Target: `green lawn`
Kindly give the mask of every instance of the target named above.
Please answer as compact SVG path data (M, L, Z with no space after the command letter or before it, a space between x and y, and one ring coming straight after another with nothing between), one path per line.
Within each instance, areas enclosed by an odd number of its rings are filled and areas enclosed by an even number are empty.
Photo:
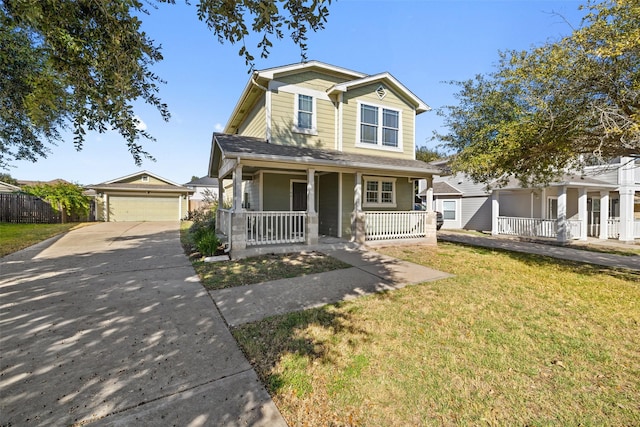
M397 426L416 425L640 425L640 274L559 261L543 257L442 243L437 248L407 247L386 249L384 253L454 274L454 277L317 309L271 318L232 331L261 377L290 426L321 425Z
M24 224L0 223L0 257L25 248L59 234L69 231L69 230L82 225L77 223L57 224Z

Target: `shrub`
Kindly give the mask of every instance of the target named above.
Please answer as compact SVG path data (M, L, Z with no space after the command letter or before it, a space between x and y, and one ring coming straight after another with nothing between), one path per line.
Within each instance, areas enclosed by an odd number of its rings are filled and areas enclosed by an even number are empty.
M193 212L193 223L189 230L190 240L199 252L204 256L214 255L220 243L215 232L215 215L213 211L209 209L202 209Z

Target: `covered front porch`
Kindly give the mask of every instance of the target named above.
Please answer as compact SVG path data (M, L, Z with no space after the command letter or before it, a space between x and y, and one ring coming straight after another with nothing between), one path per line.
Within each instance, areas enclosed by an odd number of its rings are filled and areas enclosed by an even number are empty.
M634 218L634 191L624 191L618 187L592 181L583 183L565 183L541 189L507 189L493 190L491 197L492 205L492 234L554 239L562 243L574 240L586 241L589 236L601 239L617 239L621 241L630 242L640 238L640 221Z
M409 160L391 159L296 147L274 145L252 138L215 134L214 139L214 172L221 183L216 221L217 233L223 237L233 258L239 258L263 251L272 252L302 246L310 248L330 238L359 245L406 241L423 244L436 244L436 212L414 210L415 180L427 178L430 182L433 171L425 163Z

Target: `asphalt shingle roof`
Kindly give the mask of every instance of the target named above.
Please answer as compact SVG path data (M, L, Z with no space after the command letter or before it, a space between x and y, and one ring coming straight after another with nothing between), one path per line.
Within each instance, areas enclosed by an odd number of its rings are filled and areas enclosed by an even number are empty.
M393 167L400 171L406 169L421 170L425 172L439 173L440 169L422 161L344 152L340 151L299 146L272 144L263 139L253 137L215 133L214 138L226 156L233 154L241 157L245 154L267 158L271 157L314 160L333 163L337 166L351 167L365 165L372 167L380 166Z

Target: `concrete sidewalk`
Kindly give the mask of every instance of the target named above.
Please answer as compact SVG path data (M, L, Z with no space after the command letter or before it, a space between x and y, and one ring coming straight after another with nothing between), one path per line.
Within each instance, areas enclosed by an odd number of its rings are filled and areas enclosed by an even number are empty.
M521 241L506 237L473 234L446 230L440 230L437 237L439 241L446 241L490 248L542 255L560 259L610 267L640 271L640 255L627 256L598 252L558 245ZM635 245L619 245L608 244L607 249L637 248Z
M197 426L287 426L284 420L230 333L209 295L203 288L180 244L178 227L176 223L101 223L78 229L57 238L0 259L0 425L63 426L78 424L136 426L182 425Z
M355 249L346 245L340 248L336 245L323 247L319 246L315 249L354 266L349 268L288 279L284 279L244 286L211 291L209 292L229 326L236 326L275 315L307 309L383 291L400 289L408 285L446 278L449 274L408 262L385 256L372 251Z

